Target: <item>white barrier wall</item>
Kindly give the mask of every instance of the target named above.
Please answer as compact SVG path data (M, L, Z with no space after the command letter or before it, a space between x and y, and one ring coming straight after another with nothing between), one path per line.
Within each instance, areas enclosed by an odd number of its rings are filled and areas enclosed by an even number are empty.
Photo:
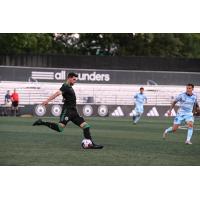
M38 105L48 97L58 90L66 79L68 73L72 71L78 73L78 81L74 88L77 98L77 104L81 112L86 116L94 115L125 116L130 116L134 105L134 94L138 92L140 87L144 87L145 91L144 92L148 99L147 103L145 105L145 116L165 116L166 110L177 95L182 92L185 92L185 85L189 82L196 84L194 92L196 94L200 102L200 73L192 72L188 73L184 72L135 71L111 70L95 70L62 68L42 68L6 66L0 66L0 105L4 105L4 97L7 90L13 91L14 88L16 88L20 98L20 106L23 106L22 111L38 115L35 110L43 112L45 109ZM44 112L55 116L60 112L62 102L62 96L60 96L52 101L50 107ZM105 112L109 112L106 115Z
M107 105L133 105L133 97L136 92L138 92L141 85L122 85L114 84L116 85L108 84L110 85L100 84L78 84L73 86L77 96L77 104L84 104ZM14 88L16 88L19 94L20 98L20 104L26 105L30 105L39 104L49 96L59 89L63 83L41 83L19 82L0 82L0 104L4 104L4 97L7 90L13 91ZM147 105L155 105L159 106L164 105L169 105L176 96L180 93L185 91L185 86L143 86L145 89L145 94L148 99ZM53 104L62 104L62 97L60 96L51 103ZM194 92L198 96L198 100L200 100L200 86L196 86Z

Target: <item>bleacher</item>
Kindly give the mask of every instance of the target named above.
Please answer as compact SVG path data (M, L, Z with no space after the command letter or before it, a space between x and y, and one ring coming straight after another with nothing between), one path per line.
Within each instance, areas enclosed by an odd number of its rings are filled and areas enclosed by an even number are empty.
M133 105L133 95L138 92L141 85L123 85L99 84L81 84L77 83L74 87L76 93L77 99L77 104L86 104L109 105ZM17 82L11 82L5 81L0 83L0 104L4 104L4 97L8 89L11 93L15 87L20 97L20 105L30 105L39 104L48 97L56 91L61 87L61 83L45 83ZM185 91L185 86L177 86L148 85L144 86L145 90L145 94L148 99L147 105L169 105L176 96L180 93ZM62 104L62 96L58 96L51 104ZM200 86L196 86L194 93L197 94L199 101L200 93Z

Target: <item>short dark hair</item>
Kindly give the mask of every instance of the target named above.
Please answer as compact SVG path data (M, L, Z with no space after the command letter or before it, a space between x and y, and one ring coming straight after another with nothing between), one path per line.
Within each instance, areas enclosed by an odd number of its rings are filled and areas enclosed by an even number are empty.
M70 72L69 74L68 72L67 78L78 77L78 74L74 73L75 72Z
M190 87L194 88L194 85L190 83L188 83L187 86L192 86Z
M144 90L144 88L142 87L140 87L140 90Z

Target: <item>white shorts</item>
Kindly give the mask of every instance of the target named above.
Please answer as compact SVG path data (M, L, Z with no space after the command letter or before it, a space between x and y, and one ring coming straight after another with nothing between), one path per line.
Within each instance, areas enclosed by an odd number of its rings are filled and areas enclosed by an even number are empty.
M139 105L137 103L135 108L136 109L134 109L136 113L142 114L144 111L143 105Z

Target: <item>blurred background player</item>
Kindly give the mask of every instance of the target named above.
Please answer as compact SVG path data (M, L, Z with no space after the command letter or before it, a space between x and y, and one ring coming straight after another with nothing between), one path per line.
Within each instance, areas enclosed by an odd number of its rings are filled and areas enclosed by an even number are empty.
M11 103L11 98L10 91L8 90L5 96L4 101L5 105L10 104L11 106L12 101Z
M92 139L90 132L90 125L86 123L83 117L79 116L76 106L76 96L72 86L76 83L78 75L72 72L68 74L67 79L67 80L58 91L51 96L45 101L41 104L45 106L49 103L49 102L57 97L57 96L62 95L64 100L64 105L63 103L62 111L60 117L60 122L58 123L50 122L46 122L39 119L38 120L34 122L33 126L39 125L43 125L48 127L56 131L61 132L62 132L69 121L71 121L76 125L83 129L84 138L90 140L92 144L89 148L90 149L102 149L103 147L102 145L98 145L93 142Z
M11 97L9 89L5 95L4 100L4 115L7 116L9 115L12 102L11 101Z
M177 130L181 124L181 123L185 122L186 123L188 128L187 137L185 144L192 144L191 140L193 132L193 125L194 121L193 112L194 107L198 109L199 109L199 106L197 102L197 98L196 95L193 94L194 85L189 83L186 87L186 92L182 93L177 96L175 100L172 104L168 112L168 115L171 116L171 112L178 101L179 103L179 109L175 118L174 121L173 127L170 127L165 130L163 134L163 139L165 139L168 134Z
M12 112L13 116L16 116L16 114L18 111L19 98L19 94L15 91L17 90L15 88L14 91L11 96L12 106Z
M144 111L144 103L147 103L147 98L144 94L144 89L142 86L140 89L140 92L134 95L136 96L134 96L135 102L135 108L133 112L133 123L136 124L138 122L142 115Z

